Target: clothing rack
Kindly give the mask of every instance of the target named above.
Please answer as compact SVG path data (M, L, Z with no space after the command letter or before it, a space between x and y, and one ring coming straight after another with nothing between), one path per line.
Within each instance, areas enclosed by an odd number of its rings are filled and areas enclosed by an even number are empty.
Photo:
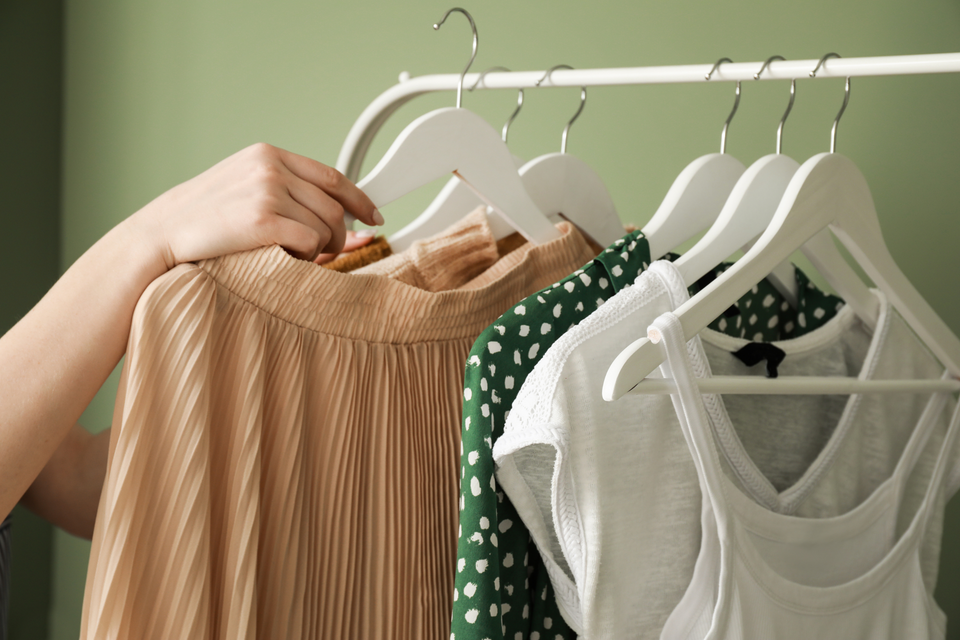
M561 70L554 71L545 84L537 85L546 71L492 72L486 74L478 88L497 89L516 89L548 86L557 87L601 86L739 81L753 80L763 61L721 64L707 81L706 77L715 64ZM400 82L379 95L362 113L351 129L341 149L336 166L350 180L357 181L363 160L374 137L384 123L399 107L419 95L440 91L455 91L461 79L461 74L437 74L411 78L404 72L400 77ZM934 54L828 59L817 72L816 78L856 77L960 72L960 53ZM781 80L810 78L811 72L817 65L818 59L773 61L767 66L760 80ZM469 73L463 78L464 86L471 86L481 77L481 73Z

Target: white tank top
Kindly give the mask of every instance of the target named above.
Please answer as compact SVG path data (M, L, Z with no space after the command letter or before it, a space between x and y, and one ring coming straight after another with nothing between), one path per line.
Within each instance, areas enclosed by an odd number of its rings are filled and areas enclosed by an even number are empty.
M955 410L940 449L921 504L903 534L897 537L897 521L906 485L949 397L949 392L932 395L892 475L861 504L841 516L817 519L798 517L772 512L745 496L724 474L676 315L665 312L650 328L659 334L668 358L661 371L678 382L678 394L671 396L697 470L702 493L702 543L691 583L660 634L663 640L738 640L743 639L788 640L829 639L856 640L943 639L946 631L946 618L926 589L921 569L921 550L926 524L936 515L949 456L960 429L960 406Z

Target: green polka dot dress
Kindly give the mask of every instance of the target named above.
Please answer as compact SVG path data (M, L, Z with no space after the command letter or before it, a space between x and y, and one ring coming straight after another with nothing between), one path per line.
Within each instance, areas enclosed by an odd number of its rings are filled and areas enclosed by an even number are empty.
M763 280L721 316L710 324L709 328L728 335L757 342L769 342L796 338L824 325L835 316L844 303L842 299L818 289L801 270L795 269L798 288L798 301L795 309L791 306L769 280ZM723 263L688 289L693 296L733 264ZM668 257L672 260L679 256L671 253Z
M470 352L466 366L463 405L459 530L451 640L561 640L577 637L560 615L549 579L537 549L512 503L495 481L492 445L500 436L510 408L520 388L538 360L561 335L626 286L650 265L649 244L641 232L636 230L615 242L587 265L566 278L516 304L480 335ZM757 285L710 326L720 332L757 341L770 341L795 337L822 325L835 315L843 300L820 291L797 269L800 296L795 310L767 280ZM723 265L690 288L692 295L730 265Z

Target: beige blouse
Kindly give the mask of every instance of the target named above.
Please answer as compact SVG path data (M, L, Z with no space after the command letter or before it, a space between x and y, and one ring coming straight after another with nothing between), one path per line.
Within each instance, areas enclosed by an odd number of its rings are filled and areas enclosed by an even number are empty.
M513 303L567 275L594 256L581 235L563 222L561 238L539 246L525 245L498 261L483 215L473 215L447 234L457 242L434 242L433 252L414 250L399 264L383 261L362 270L393 269L389 274L337 272L295 259L276 246L177 267L150 285L136 308L115 410L107 477L100 502L86 584L81 639L114 638L291 638L448 640L458 524L459 441L464 362L476 336ZM472 279L473 289L453 289Z

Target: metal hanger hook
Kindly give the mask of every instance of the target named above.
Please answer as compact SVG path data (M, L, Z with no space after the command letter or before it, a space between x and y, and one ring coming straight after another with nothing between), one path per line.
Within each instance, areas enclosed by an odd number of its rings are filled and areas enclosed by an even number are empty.
M565 127L562 133L561 146L561 153L565 154L566 152L567 140L569 131L572 125L581 114L584 108L587 96L587 91L585 86L581 88L581 97L578 109Z
M782 134L785 122L793 107L795 99L796 87L796 83L795 79L791 79L790 94L788 105L781 119L777 129L776 148L776 155L781 154L782 144ZM783 56L775 55L767 59L763 64L761 68L754 76L754 80L759 80L761 75L773 60L786 60Z
M514 120L519 113L522 107L524 98L524 90L519 88L518 93L517 106L516 108L502 127L502 139L506 144L509 129ZM510 72L508 68L501 66L495 66L482 71L477 80L468 90L472 92L477 88L487 74L494 71Z
M705 74L705 80L709 81L715 71L719 68L720 64L725 63L723 62L728 62L733 63L732 59L728 58L721 58L715 63L709 73Z
M828 53L821 57L819 61L814 70L809 73L809 76L812 78L816 77L817 71L823 66L827 59L834 58L842 58L838 53L832 52L833 53Z
M724 124L721 135L721 146L720 153L725 154L727 132L729 125L737 110L739 105L741 92L741 82L736 80L735 97L735 101L732 109ZM705 75L705 80L709 81L714 73L723 62L734 62L729 58L720 58L714 65L708 74Z
M472 86L468 88L468 91L472 92L478 87L488 73L497 71L504 72L510 72L510 70L503 66L495 66L486 69L479 74L479 76Z
M504 143L506 143L509 129L517 115L518 115L523 105L524 99L524 92L523 88L518 90L517 106L509 118L504 124L502 128L502 139Z
M834 121L831 129L830 146L830 153L835 153L836 149L836 142L838 126L840 120L848 104L850 96L851 78L846 76L844 99L841 107ZM842 58L838 53L828 53L821 58L813 71L809 74L811 78L816 77L816 73L824 64L827 59L832 58Z
M454 7L447 11L441 19L433 25L434 30L439 30L451 13L456 12L462 13L469 21L473 36L472 45L472 53L468 63L461 74L458 82L456 107L461 109L464 77L472 65L476 56L478 47L478 34L476 24L470 13L463 9L458 7Z
M581 101L578 109L563 129L561 140L561 153L565 154L566 150L568 134L571 127L583 111L585 104L587 95L586 86L581 87ZM574 70L572 66L564 64L554 66L547 70L544 76L536 82L536 86L540 86L540 84L549 78L553 71L560 69L565 69Z

